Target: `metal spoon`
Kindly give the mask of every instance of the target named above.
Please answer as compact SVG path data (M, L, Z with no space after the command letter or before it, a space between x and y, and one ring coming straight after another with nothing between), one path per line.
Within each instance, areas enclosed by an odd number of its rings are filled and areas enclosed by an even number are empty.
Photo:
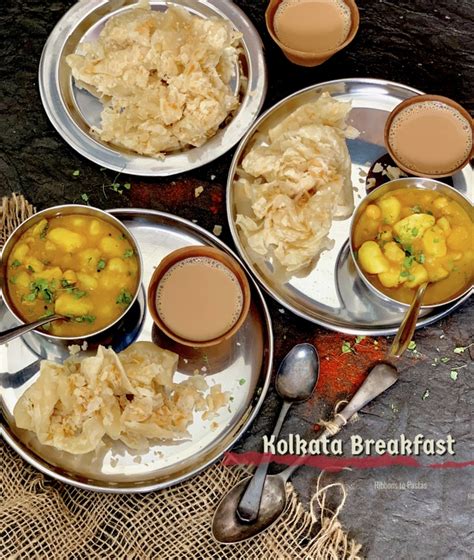
M14 327L2 332L0 335L0 345L5 344L16 338L25 334L47 323L61 319L67 320L67 317L57 314L45 317L34 322Z
M290 408L294 402L301 402L307 400L313 392L319 378L319 357L314 345L305 343L294 346L281 363L276 377L275 384L276 391L283 400L281 410L272 434L277 439L283 423ZM267 461L258 466L239 502L237 508L237 514L240 520L247 523L252 523L257 519L265 481L269 465Z
M224 544L239 542L249 539L266 530L277 520L284 511L287 503L286 483L290 477L304 462L304 455L297 462L278 474L266 476L258 517L253 524L240 522L236 512L237 506L248 483L248 478L240 482L223 497L215 512L212 525L213 536L219 542ZM371 371L348 405L337 415L334 421L340 426L363 407L394 384L398 379L398 372L394 367L388 364L378 364ZM331 436L329 431L325 430L318 439Z
M389 354L390 356L399 357L401 356L408 346L412 338L417 325L417 321L424 294L428 285L428 281L419 286L410 305L410 307L406 313L394 338Z

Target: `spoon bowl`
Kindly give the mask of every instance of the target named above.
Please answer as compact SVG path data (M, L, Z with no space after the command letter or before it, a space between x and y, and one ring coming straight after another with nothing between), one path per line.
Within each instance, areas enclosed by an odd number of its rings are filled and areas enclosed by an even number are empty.
M229 544L247 540L257 535L273 525L284 511L287 504L287 494L284 480L277 475L267 475L264 483L263 492L257 519L252 523L242 522L237 515L236 506L240 501L244 492L253 476L245 478L240 482L222 499L215 512L212 523L212 530L214 538L220 543Z

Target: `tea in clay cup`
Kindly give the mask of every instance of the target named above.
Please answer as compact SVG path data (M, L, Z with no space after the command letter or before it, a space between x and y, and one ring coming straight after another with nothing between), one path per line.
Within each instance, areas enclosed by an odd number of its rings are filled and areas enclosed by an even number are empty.
M280 48L288 59L295 64L307 67L313 67L321 64L326 61L335 54L350 44L354 38L358 30L360 20L358 8L354 0L342 0L350 10L351 19L349 32L344 41L339 45L331 49L320 52L308 52L296 49L281 42L275 31L274 21L275 15L280 5L285 0L270 0L265 16L267 28L270 35L275 42Z

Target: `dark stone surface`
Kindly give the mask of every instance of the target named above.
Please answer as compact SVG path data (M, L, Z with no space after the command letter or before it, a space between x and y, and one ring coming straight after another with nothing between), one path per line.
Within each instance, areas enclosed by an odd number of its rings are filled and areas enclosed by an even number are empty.
M0 193L22 192L40 209L62 202L81 202L84 194L98 207L139 206L172 212L212 229L215 224L223 225L222 240L231 242L225 219L225 184L231 153L205 167L171 179L138 179L120 176L119 183L132 182L131 190L118 195L110 187L116 176L114 172L103 171L71 150L54 131L42 109L37 86L37 70L43 44L57 21L73 1L4 0L0 14L1 45L0 106L1 117ZM266 106L307 85L332 79L357 76L383 78L408 84L431 93L448 95L474 112L474 16L472 0L360 0L361 26L353 45L318 68L306 69L291 65L271 41L264 28L265 1L238 0L237 4L249 15L261 33L265 44L269 73L269 89ZM327 481L342 480L348 487L349 494L341 517L344 525L364 546L364 554L373 559L472 558L472 510L474 503L472 466L461 470L398 467L378 470L357 470L327 475ZM400 361L401 381L385 395L369 406L358 422L347 426L341 437L346 442L356 433L368 438L397 438L401 433L438 438L451 434L457 440L455 461L473 461L472 415L473 373L471 361L473 347L460 354L452 352L456 346L468 346L473 337L473 311L467 303L451 317L416 333L417 353L410 352ZM294 408L284 427L284 433L310 434L319 417L326 417L337 399L352 392L369 364L386 348L386 341L380 337L378 355L368 339L363 344L374 351L368 355L361 346L331 377L328 367L321 397ZM323 359L330 358L328 364L341 359L341 341L355 339L329 332L279 310L279 306L269 301L275 328L276 365L293 344L303 341L315 341ZM262 435L271 431L279 403L272 388L260 415L236 450L259 450ZM292 479L305 504L313 493L318 471L305 467ZM399 489L379 489L380 483L397 483ZM194 198L194 188L199 185L206 187L200 198ZM460 366L457 381L451 379L450 370ZM415 482L423 483L423 488L413 488ZM78 177L73 177L73 170L81 170Z

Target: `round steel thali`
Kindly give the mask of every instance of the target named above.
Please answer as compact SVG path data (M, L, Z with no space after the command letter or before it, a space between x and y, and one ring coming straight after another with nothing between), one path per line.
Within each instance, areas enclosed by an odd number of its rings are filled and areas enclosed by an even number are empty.
M197 370L205 376L209 385L221 384L222 390L231 392L232 400L214 419L202 420L201 413L195 412L194 422L189 428L190 438L167 445L152 442L148 451L141 453L131 450L119 442L112 442L96 452L83 455L72 455L41 444L33 433L16 428L13 416L13 409L20 396L36 380L41 359L64 360L69 354L68 349L58 343L47 344L44 337L34 334L17 339L0 348L0 370L1 404L3 419L1 429L2 435L18 454L36 468L54 478L84 489L116 493L146 492L171 486L196 474L214 462L240 438L258 413L270 384L273 356L273 344L271 319L264 299L256 283L249 276L252 292L251 308L245 323L233 338L215 347L204 349L180 348L180 359L174 381L179 382ZM231 250L217 238L193 223L172 215L151 210L133 209L110 210L134 235L142 254L144 264L143 279L146 287L156 265L170 252L187 245L204 245L216 247L235 257ZM118 352L133 341L152 340L162 347L177 351L168 341L164 340L146 312L146 300L143 289L129 323L119 331L112 345ZM0 306L0 329L4 330L16 323L2 302Z
M323 251L315 267L306 275L294 276L286 280L274 275L271 259L266 261L253 254L235 223L237 213L247 214L248 206L247 202L234 187L234 179L238 173L239 164L251 146L265 141L265 133L298 107L314 100L325 90L334 98L341 101L351 101L352 108L347 121L360 132L359 138L347 140L352 163L351 175L356 206L366 194L366 178L373 163L386 154L384 143L384 126L389 113L402 101L422 92L404 85L383 80L354 78L327 82L308 87L285 98L260 116L242 140L234 155L227 182L227 215L232 235L240 255L264 289L282 305L297 315L331 330L356 335L389 335L396 334L405 310L402 306L388 303L370 291L358 275L350 253L348 242L351 218L334 220L328 237L335 242L332 249ZM449 314L469 297L470 293L449 305L422 312L416 327L423 327L436 321ZM472 201L473 189L473 173L469 165L451 178L453 186Z
M61 19L51 33L44 47L39 68L39 88L44 108L52 124L67 143L82 155L105 168L140 176L167 176L191 170L212 161L226 152L239 141L258 116L266 94L267 86L266 69L261 40L257 31L246 15L232 2L216 0L149 0L153 10L165 10L167 5L180 6L196 16L204 18L216 17L228 20L242 35L241 43L242 51L231 86L234 93L240 96L240 107L203 146L170 153L163 159L141 156L136 153L104 143L90 134L90 127L99 125L102 103L94 96L74 84L70 69L65 60L66 56L74 52L79 44L96 39L108 19L131 9L136 5L135 0L82 0L74 5Z

